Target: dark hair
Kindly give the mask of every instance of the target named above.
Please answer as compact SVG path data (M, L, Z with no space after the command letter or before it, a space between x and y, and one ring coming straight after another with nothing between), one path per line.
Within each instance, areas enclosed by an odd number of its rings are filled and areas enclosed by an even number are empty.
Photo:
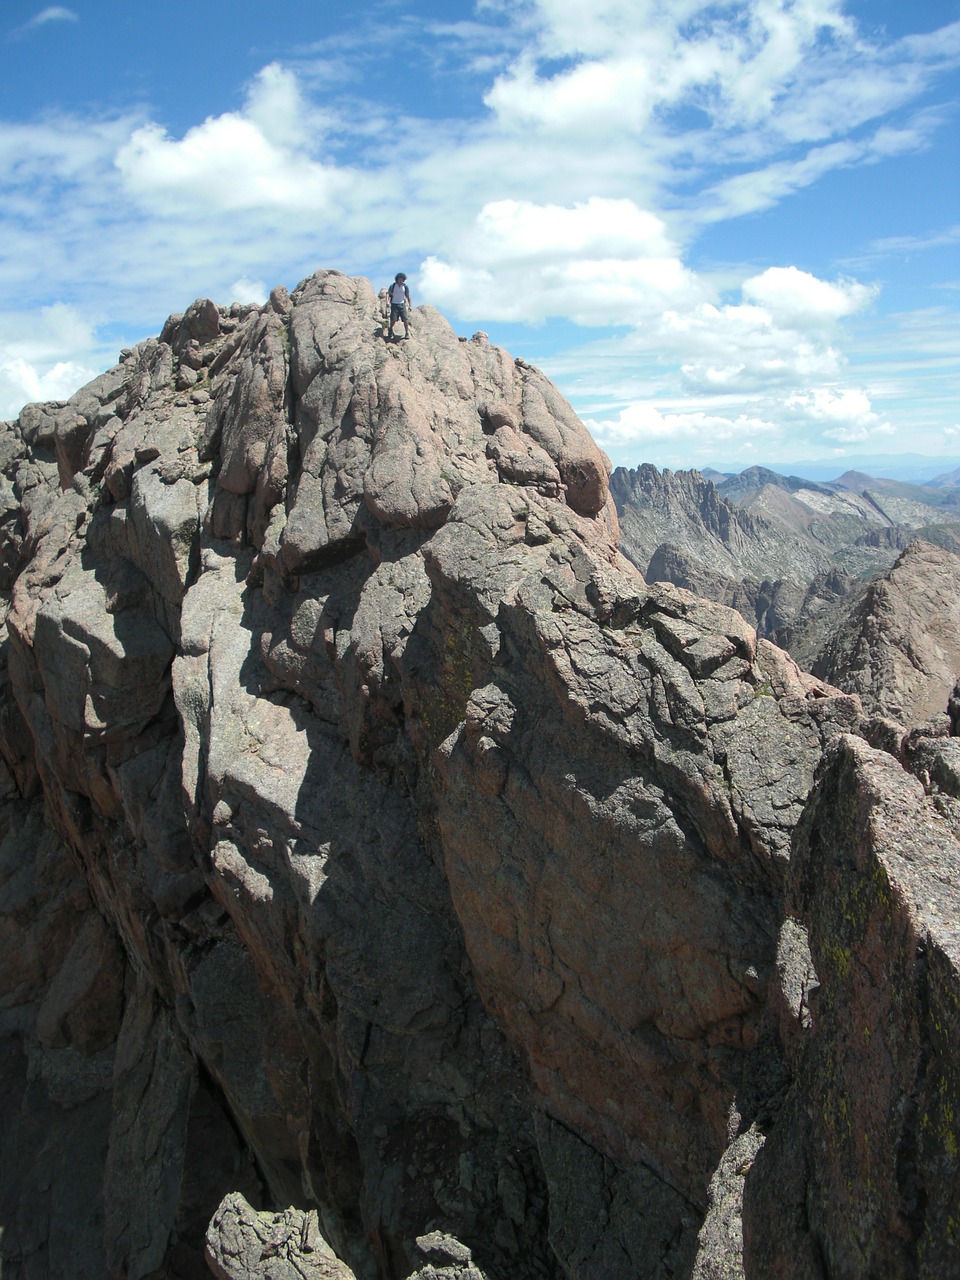
M401 272L396 274L395 280L400 281L406 281L406 275Z

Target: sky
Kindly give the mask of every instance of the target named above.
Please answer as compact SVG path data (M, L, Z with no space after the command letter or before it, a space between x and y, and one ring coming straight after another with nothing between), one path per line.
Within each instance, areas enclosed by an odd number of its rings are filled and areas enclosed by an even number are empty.
M3 0L0 21L0 418L13 418L26 401L64 398L198 297L253 302L324 267L369 277L378 288L403 269L415 302L438 306L461 335L479 330L555 380L616 465L738 468L873 454L960 457L960 0L590 0L370 0L358 7L311 0L205 0L145 6L98 0L48 6Z

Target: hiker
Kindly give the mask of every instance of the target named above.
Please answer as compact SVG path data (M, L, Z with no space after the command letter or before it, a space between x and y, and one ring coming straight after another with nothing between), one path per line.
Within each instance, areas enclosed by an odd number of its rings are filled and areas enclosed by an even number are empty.
M404 327L404 338L409 338L408 309L411 301L409 288L406 284L406 275L401 272L396 275L394 282L389 288L390 312L387 335L388 339L392 337L395 323L398 319L402 320Z

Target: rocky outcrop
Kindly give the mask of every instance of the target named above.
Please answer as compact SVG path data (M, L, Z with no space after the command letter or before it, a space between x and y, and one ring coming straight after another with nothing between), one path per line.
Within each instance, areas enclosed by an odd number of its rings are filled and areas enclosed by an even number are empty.
M843 614L811 662L811 670L838 687L859 694L867 710L912 726L944 712L960 670L960 556L927 543L915 542L904 551L892 569L870 584L850 610Z
M463 342L430 307L414 311L409 342L385 344L370 284L324 271L260 308L222 310L200 301L66 404L30 407L4 433L7 699L0 719L10 812L32 815L21 831L11 817L3 863L8 881L30 866L3 920L22 950L0 1025L17 1114L46 1136L71 1107L87 1172L68 1209L56 1204L53 1138L36 1143L36 1172L2 1191L12 1209L0 1246L10 1276L193 1277L203 1265L199 1215L215 1215L206 1253L217 1274L287 1274L319 1265L369 1280L417 1275L612 1280L734 1274L751 1242L753 1154L794 1130L813 980L799 960L784 967L784 937L814 936L790 850L818 769L836 735L866 732L860 701L805 673L732 610L669 584L647 585L621 553L604 457L543 375L477 337ZM55 1051L70 1088L37 1092L39 1044ZM52 1246L80 1214L89 1243L82 1264ZM789 1141L806 1152L823 1131L814 1123ZM33 927L53 945L37 957ZM837 1018L816 1043L842 1035Z
M219 1280L356 1280L354 1273L335 1256L321 1235L317 1212L288 1209L280 1213L256 1212L240 1193L230 1193L219 1206L206 1234L205 1256L210 1272Z
M849 1280L868 1275L943 1277L958 1274L957 1204L960 1199L960 1157L956 1137L960 1084L956 1053L960 1031L958 918L960 866L955 800L931 794L890 757L846 736L830 748L797 835L780 951L785 1041L795 1057L796 1076L781 1117L745 1179L744 1228L746 1273L807 1280L821 1276Z

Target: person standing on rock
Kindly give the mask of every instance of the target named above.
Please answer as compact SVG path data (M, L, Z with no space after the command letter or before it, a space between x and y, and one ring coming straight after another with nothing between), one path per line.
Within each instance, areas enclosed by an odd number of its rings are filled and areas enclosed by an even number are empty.
M410 291L406 283L406 275L400 271L396 276L394 281L389 290L390 308L390 316L387 337L392 338L395 324L398 319L402 320L404 327L404 338L409 338L408 311L411 301Z

